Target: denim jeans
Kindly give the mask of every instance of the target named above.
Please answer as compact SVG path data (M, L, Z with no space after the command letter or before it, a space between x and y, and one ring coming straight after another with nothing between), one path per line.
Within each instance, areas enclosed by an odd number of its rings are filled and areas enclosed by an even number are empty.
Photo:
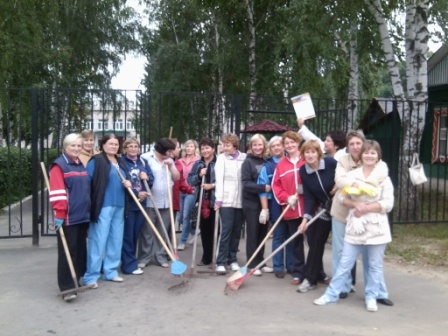
M374 245L355 245L345 242L344 245L341 259L337 270L331 282L324 295L328 297L332 303L338 300L340 292L342 292L350 275L351 270L358 256L365 253L369 266L369 271L365 279L365 301L366 303L377 298L379 290L379 285L382 278L383 270L383 260L386 244Z
M237 257L238 247L244 219L243 210L239 208L222 207L219 209L220 219L220 235L218 239L217 264L219 266L225 266L226 263L232 263L237 262Z
M195 204L196 199L194 194L181 194L180 199L180 206L182 214L182 231L181 238L179 243L186 244L190 233L195 235L195 231L191 229L191 216L192 210Z
M274 272L280 272L285 270L292 272L293 268L292 255L292 247L290 243L286 247L276 254L273 258L273 264ZM290 237L288 225L285 220L281 220L278 225L275 229L273 234L272 245L272 251L276 250L276 249ZM285 265L285 260L286 262L286 268Z
M334 218L332 218L332 270L333 278L336 273L342 256L342 252L344 247L344 240L345 234L346 224L340 222ZM352 280L351 275L347 279L345 285L341 291L344 292L349 293L352 285Z
M145 218L140 210L131 210L127 212L127 216L124 227L123 245L122 249L121 258L121 269L124 274L130 274L134 271L138 269L138 263L136 255L137 251L137 242L143 225L149 225L145 223Z
M97 282L100 275L101 265L103 265L104 280L111 280L118 276L117 268L119 266L122 248L124 227L124 207L116 206L107 206L102 208L97 223L91 223L89 227L88 237L87 270L84 276L84 283L87 285Z
M384 277L384 272L381 272L381 276L379 286L378 294L377 299L387 299L389 296ZM368 255L367 253L363 253L362 259L363 263L363 267L364 285L366 288L366 279L368 279L368 275L370 272L370 268Z

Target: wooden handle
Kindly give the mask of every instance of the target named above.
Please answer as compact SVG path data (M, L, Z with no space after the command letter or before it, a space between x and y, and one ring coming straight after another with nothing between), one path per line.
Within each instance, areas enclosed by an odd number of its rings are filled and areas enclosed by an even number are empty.
M132 197L144 216L147 221L156 235L163 247L166 251L169 256L172 260L177 260L171 252L163 239L148 215L147 214L145 210L135 195L130 187L126 188ZM125 179L121 173L119 167L115 166L116 169L118 174L119 175L121 180L124 181Z
M177 239L176 234L174 217L173 210L173 204L171 192L170 181L170 174L169 170L168 165L165 164L166 176L167 186L167 190L169 202L169 208L171 225L172 235L172 242L175 253L177 253Z

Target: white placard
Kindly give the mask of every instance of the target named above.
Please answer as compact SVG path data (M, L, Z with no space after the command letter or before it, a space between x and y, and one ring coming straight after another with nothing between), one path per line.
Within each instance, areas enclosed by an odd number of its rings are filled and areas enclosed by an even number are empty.
M296 114L297 118L301 118L304 120L310 119L316 117L315 112L310 95L309 93L304 93L297 96L291 98L292 103Z

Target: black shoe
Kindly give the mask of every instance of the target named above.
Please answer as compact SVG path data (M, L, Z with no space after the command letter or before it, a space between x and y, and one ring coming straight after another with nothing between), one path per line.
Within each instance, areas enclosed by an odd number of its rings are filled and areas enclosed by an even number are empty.
M285 274L285 272L283 271L278 271L274 272L275 276L278 278L284 278Z
M339 298L342 299L346 299L348 297L348 293L346 292L342 292L339 294Z
M392 301L386 298L381 298L383 299L378 299L376 300L378 304L379 303L387 306L392 306L395 304Z

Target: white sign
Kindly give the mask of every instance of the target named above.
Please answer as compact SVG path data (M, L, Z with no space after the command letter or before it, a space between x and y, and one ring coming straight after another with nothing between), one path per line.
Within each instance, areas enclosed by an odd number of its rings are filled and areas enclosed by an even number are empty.
M297 96L291 98L292 103L296 114L297 118L301 118L304 120L310 119L316 117L315 112L310 95L309 93L304 93Z

